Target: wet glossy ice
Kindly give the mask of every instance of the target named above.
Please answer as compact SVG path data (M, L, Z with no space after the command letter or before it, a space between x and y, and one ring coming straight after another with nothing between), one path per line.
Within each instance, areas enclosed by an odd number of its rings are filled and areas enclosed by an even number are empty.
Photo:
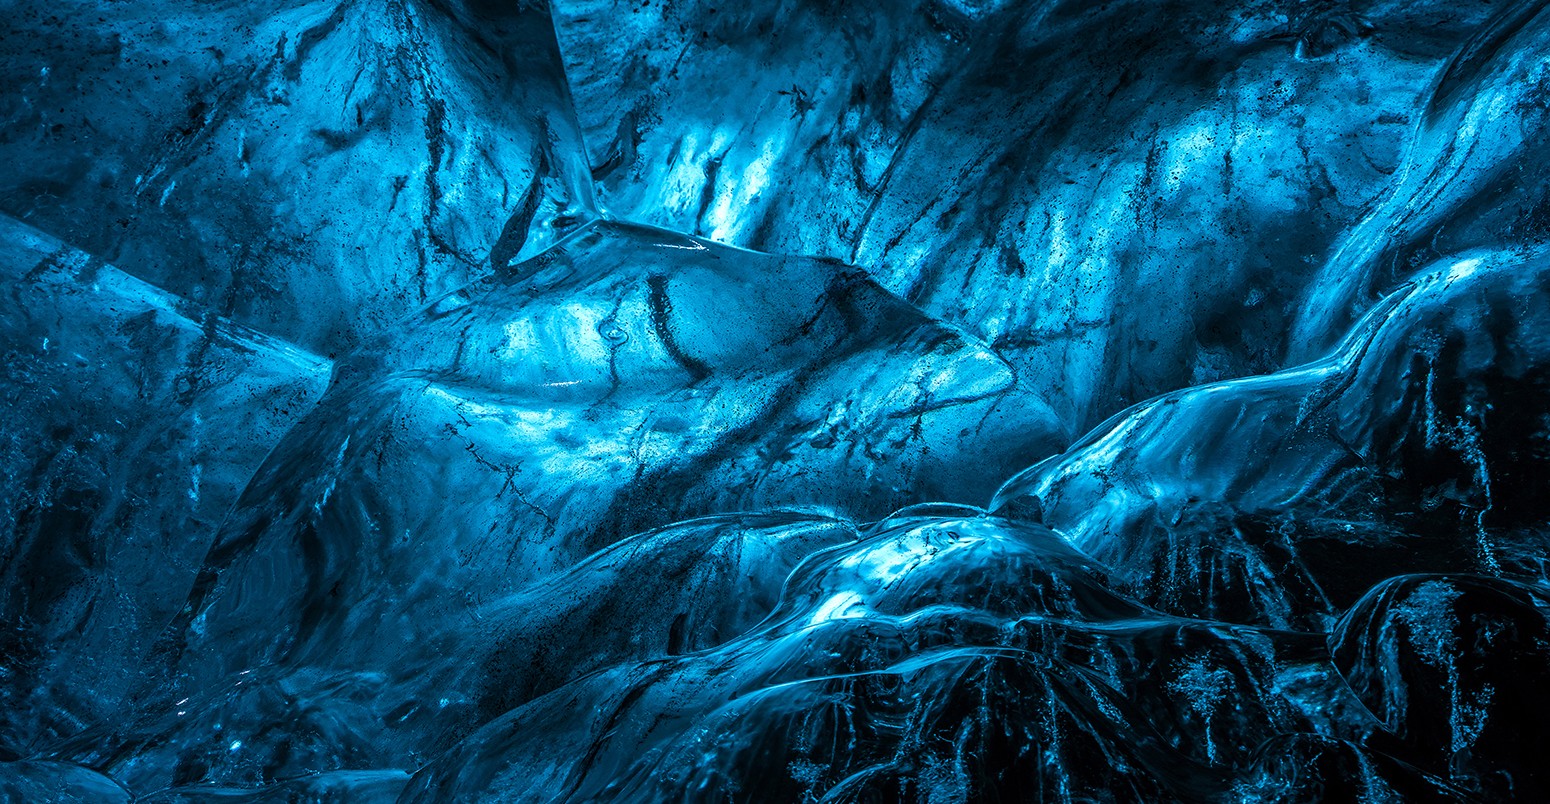
M0 797L26 801L1542 801L1550 792L1538 749L1550 737L1550 487L1550 231L1544 170L1550 18L1546 3L926 2L897 4L384 0L194 4L130 0L112 4L18 2L0 32L0 236Z

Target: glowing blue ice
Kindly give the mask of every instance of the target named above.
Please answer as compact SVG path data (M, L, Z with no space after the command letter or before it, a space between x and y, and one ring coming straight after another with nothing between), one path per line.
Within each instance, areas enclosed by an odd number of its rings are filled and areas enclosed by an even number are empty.
M15 1L0 45L0 799L120 801L1540 801L1550 797L1542 746L1550 744L1550 315L1550 0L1250 2L908 0L898 3L557 0L263 0L257 3Z

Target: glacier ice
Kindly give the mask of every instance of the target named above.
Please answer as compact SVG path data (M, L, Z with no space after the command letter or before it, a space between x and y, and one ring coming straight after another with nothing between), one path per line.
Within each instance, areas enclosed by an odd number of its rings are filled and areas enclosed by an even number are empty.
M1128 404L1180 387L1280 368L1290 319L1306 308L1316 264L1392 183L1434 73L1486 21L1492 6L1476 2L1094 3L910 2L883 18L846 2L656 3L612 14L613 2L556 2L558 29L602 205L636 219L766 250L822 254L861 265L893 292L984 339L1024 372L1072 427L1084 431Z
M531 255L592 215L591 193L548 15L526 3L416 1L215 3L148 0L105 5L88 0L63 4L18 3L3 41L5 138L0 139L0 209L208 309L325 355L341 354L400 316L505 260Z
M3 565L5 630L4 740L12 746L74 733L83 723L114 715L135 686L138 669L169 619L184 603L223 517L275 442L319 399L328 378L328 362L292 346L214 316L12 219L0 219L0 275L5 283L6 312L0 323L4 347L4 468L0 483L6 551Z
M1550 251L1542 161L1550 96L1550 3L1545 0L915 1L906 3L557 0L124 0L110 4L15 0L0 24L0 626L0 801L1538 801L1550 796L1542 755L1550 740Z

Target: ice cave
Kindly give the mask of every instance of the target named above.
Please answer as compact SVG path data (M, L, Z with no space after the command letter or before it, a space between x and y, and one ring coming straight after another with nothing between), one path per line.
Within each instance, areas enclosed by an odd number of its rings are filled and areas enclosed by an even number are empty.
M1550 802L1550 0L0 0L0 802L435 804L441 802Z

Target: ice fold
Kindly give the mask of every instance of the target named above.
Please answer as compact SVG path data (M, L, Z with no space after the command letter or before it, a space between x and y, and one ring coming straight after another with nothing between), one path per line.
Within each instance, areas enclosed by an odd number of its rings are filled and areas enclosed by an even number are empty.
M1417 119L1439 115L1425 108L1429 84L1493 12L1480 3L1230 4L1190 2L903 3L884 14L823 2L619 4L594 0L556 0L555 20L603 204L622 216L763 250L828 255L861 265L892 291L994 345L1078 433L1134 402L1177 388L1282 368L1292 322L1310 313L1301 302L1326 254L1388 189ZM1450 125L1436 121L1435 148L1449 142ZM1349 320L1327 334L1321 348L1338 340ZM1528 70L1534 48L1513 49ZM1300 363L1322 352L1298 351Z
M267 452L323 393L329 366L325 360L213 316L11 218L0 217L0 330L5 392L1 399L0 541L6 555L0 610L5 623L4 707L10 712L0 736L5 751L23 754L119 710L156 638L184 602L221 520Z
M0 797L172 801L1540 801L1550 792L1540 769L1550 662L1545 469L1550 455L1550 257L1541 223L1546 2L911 2L883 8L802 0L767 3L425 0L172 4L128 0L108 6L23 4L1 23L0 169L0 577Z
M641 225L600 221L531 260L447 295L337 365L329 392L272 452L223 525L184 616L173 625L179 696L207 701L167 728L213 746L229 742L244 717L273 717L262 698L274 694L354 699L362 714L338 716L362 731L339 745L319 745L329 764L344 762L358 746L386 762L408 763L399 744L427 746L489 706L477 689L446 693L467 669L447 660L463 640L493 637L487 608L514 595L537 606L538 592L524 591L636 531L703 514L796 504L872 519L918 495L967 499L1005 469L982 457L992 443L1004 455L1042 455L1059 435L1054 417L991 351L885 292L860 272L836 262L753 253ZM419 737L375 738L381 730L401 727ZM246 738L244 756L263 750L257 738ZM588 662L564 648L575 670Z
M259 3L138 2L28 4L9 17L0 52L8 91L1 100L0 209L151 282L255 328L325 355L341 354L423 303L498 266L536 253L591 216L591 191L548 14L540 5L451 0L270 0Z

